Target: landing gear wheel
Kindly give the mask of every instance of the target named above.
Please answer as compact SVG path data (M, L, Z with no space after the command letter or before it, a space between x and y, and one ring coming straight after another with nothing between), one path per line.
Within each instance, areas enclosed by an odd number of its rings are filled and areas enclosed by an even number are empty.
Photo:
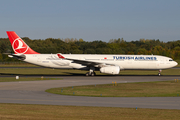
M161 75L162 70L159 70L158 76L162 76Z
M91 72L87 72L86 75L87 76L95 76L97 74L95 72L89 73Z
M87 71L86 76L90 76L89 71L88 73Z
M92 71L91 76L95 76L96 74L97 73L93 72Z

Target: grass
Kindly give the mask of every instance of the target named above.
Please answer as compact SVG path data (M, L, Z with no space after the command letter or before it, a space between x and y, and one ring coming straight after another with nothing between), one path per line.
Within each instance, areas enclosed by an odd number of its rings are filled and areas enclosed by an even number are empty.
M11 120L9 119L18 120L60 120L58 119L65 120L77 120L81 119L92 120L100 120L98 119L104 120L108 120L110 119L117 120L121 119L126 120L132 120L130 119L137 120L171 120L171 119L175 120L179 120L180 116L180 110L174 110L154 109L144 109L138 108L137 110L134 108L123 108L103 107L88 107L68 106L62 106L42 105L33 105L13 104L0 104L0 119L5 120Z
M97 85L79 86L70 87L60 88L52 88L45 91L47 92L56 94L67 95L83 96L106 97L176 97L180 95L180 80L179 82L171 81L163 81L161 82L148 82L130 83L125 83L113 84Z
M22 63L18 62L10 63L7 62L6 64L0 63L0 67L39 67L39 66L28 63Z
M44 78L38 77L40 78L36 77L19 77L19 79L17 79L14 77L0 77L0 82L12 82L25 81L32 81L45 80L62 80L62 78L52 78L42 77Z
M59 69L43 68L37 68L39 69L33 68L27 68L29 69L25 68L16 68L8 69L10 68L5 69L7 68L3 68L1 69L0 70L0 75L64 75L79 74L85 74L86 72L87 71L75 70L67 70L67 69L65 70Z
M158 75L158 70L122 70L124 71L120 71L120 75ZM166 70L162 70L161 75L180 75L180 69L164 69Z

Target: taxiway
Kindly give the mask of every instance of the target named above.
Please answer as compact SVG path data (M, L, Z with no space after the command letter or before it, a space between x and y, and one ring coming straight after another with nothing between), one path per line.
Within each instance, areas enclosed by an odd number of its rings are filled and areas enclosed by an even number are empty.
M125 76L98 76L94 77L76 76L59 76L59 78L64 78L61 80L54 80L38 81L34 81L12 82L1 82L0 85L0 103L9 103L30 104L34 104L57 105L62 105L85 106L94 106L109 107L113 107L142 108L146 108L167 109L180 109L180 97L94 97L74 96L58 95L44 92L46 89L60 87L74 86L87 85L108 84L114 82L120 83L137 82L161 81L180 79L180 76Z

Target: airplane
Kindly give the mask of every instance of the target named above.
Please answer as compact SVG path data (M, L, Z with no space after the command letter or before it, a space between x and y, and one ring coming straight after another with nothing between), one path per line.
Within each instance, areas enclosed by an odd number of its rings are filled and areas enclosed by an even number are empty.
M6 31L10 41L15 54L10 54L7 56L23 61L40 66L51 68L64 69L70 69L87 70L86 76L92 76L96 75L95 71L99 71L102 73L117 75L120 73L120 70L159 70L158 76L159 75L160 77L162 69L166 69L171 68L179 64L172 59L168 57L157 55L119 55L99 54L63 54L59 53L55 54L41 54L31 49L14 31Z

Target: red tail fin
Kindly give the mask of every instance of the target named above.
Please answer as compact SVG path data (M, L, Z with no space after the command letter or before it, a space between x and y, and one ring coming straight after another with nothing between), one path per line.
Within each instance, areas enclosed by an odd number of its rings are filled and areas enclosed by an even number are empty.
M36 52L31 49L18 35L13 31L6 31L10 41L13 49L16 55L17 54L40 54Z

